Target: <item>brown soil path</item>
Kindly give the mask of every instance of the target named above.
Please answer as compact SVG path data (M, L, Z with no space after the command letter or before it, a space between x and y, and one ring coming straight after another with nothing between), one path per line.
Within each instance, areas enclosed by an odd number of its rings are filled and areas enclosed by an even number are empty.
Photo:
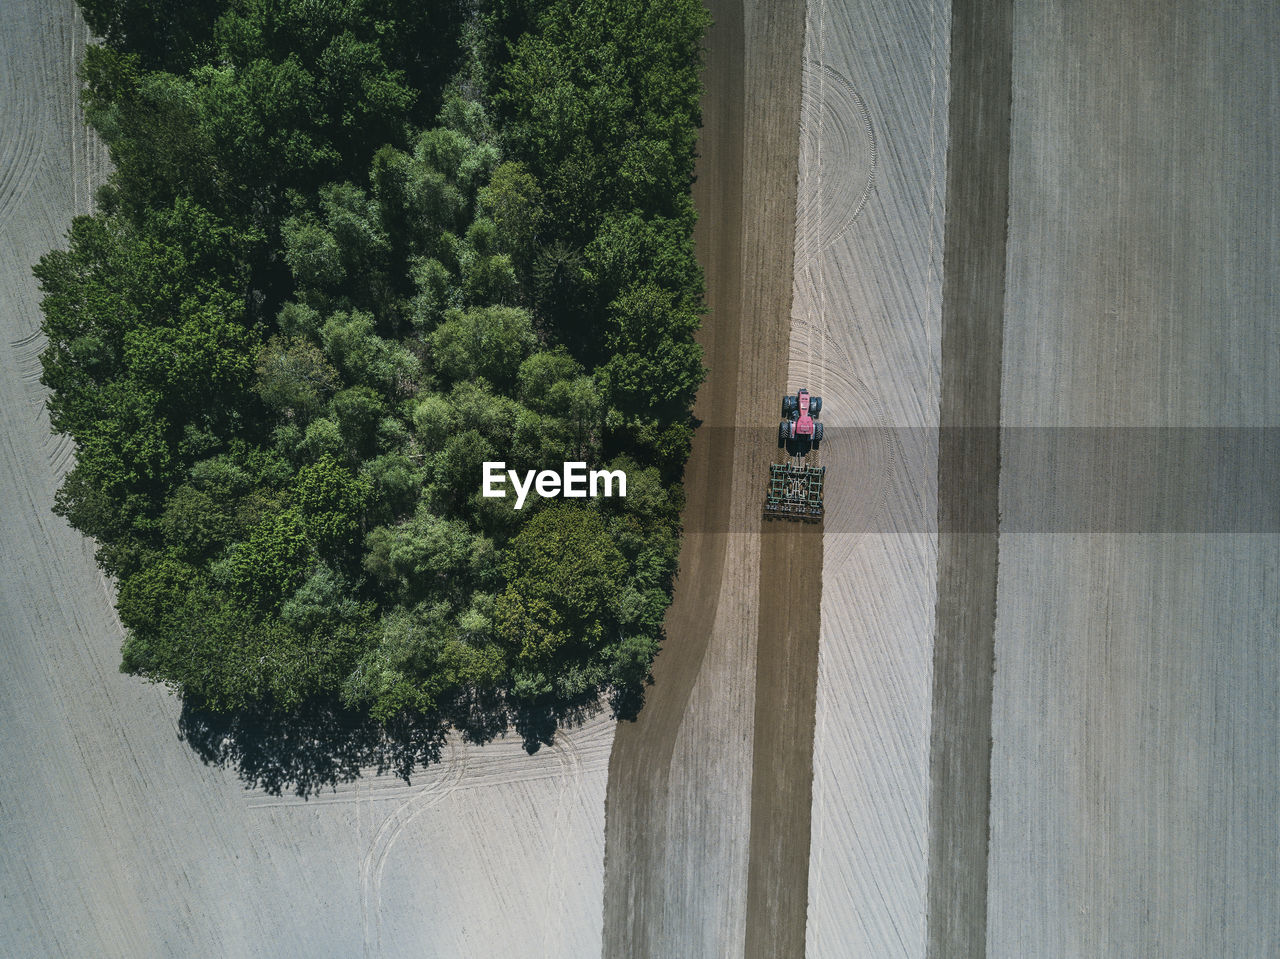
M1007 210L1009 202L1009 127L1011 84L1012 0L988 3L955 0L952 9L951 86L943 265L941 396L938 477L938 582L934 655L927 909L927 957L985 957L992 699L998 546L999 432Z
M803 953L817 621L801 627L789 618L789 594L805 588L816 597L821 570L820 540L792 525L761 540L760 508L779 395L786 388L804 18L803 2L765 3L712 0L696 202L701 217L695 239L708 284L709 313L700 336L710 373L694 409L701 422L686 473L685 539L675 597L667 621L667 642L655 665L653 685L637 722L619 724L611 760L606 815L604 956L733 956L748 948L771 956ZM790 540L801 536L817 548L800 550Z
M760 594L762 598L758 639L750 852L748 876L746 958L804 957L808 896L814 735L821 598L822 527L789 523L769 525L762 539Z

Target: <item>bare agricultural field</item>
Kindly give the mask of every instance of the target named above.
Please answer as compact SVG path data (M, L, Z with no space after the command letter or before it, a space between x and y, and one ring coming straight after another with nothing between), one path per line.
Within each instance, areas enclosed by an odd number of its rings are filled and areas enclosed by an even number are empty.
M554 745L529 756L516 736L480 747L449 739L440 762L414 774L411 784L373 771L304 799L245 788L235 769L205 765L179 735L179 704L164 691L118 673L121 633L112 608L112 591L94 565L91 545L50 512L53 495L73 450L50 436L40 378L39 292L29 269L42 253L63 240L72 215L89 211L91 192L107 170L104 152L85 131L78 111L76 69L88 38L71 2L14 1L0 12L0 288L0 652L0 890L0 955L17 957L304 956L599 956L601 947L605 780L614 724L603 713L558 736Z
M1258 427L1259 463L1273 462L1280 411L1280 207L1275 187L1280 169L1280 9L1261 0L1227 6L1193 2L1014 4L1008 279L1004 312L1003 423L1011 439L1003 459L995 659L988 956L1249 957L1280 954L1280 798L1280 580L1280 531L1275 522L1275 475L1261 471L1235 478L1256 492L1236 514L1218 512L1190 457L1159 473L1147 470L1125 427L1157 427L1176 439L1193 427L1210 447L1234 427ZM1101 456L1087 460L1046 455L1060 427L1081 428ZM1073 511L1054 501L1059 489L1074 490Z
M816 715L806 951L809 958L924 956L928 820L930 707L937 551L937 451L944 167L947 139L949 4L933 0L891 5L874 0L811 0L808 9L791 352L789 382L822 395L826 435L820 461L828 467Z

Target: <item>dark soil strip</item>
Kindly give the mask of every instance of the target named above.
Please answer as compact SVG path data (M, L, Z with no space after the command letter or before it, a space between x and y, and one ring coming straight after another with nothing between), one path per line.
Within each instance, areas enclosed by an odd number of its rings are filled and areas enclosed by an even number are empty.
M760 594L772 598L762 603L759 622L745 959L778 959L804 956L809 863L814 741L823 548L821 527L791 522L770 524L762 537Z
M929 959L980 959L986 955L986 932L992 702L997 559L1000 395L1008 199L1009 145L1012 71L1012 0L953 0L942 320L942 355L939 466L939 561L932 713L927 945Z
M695 946L667 941L697 923L703 892L672 885L671 857L683 854L667 823L689 812L671 804L673 751L710 643L726 643L725 631L753 620L744 604L758 604L761 665L757 674L748 876L745 937L748 956L802 956L806 915L812 744L816 682L821 539L812 528L783 523L765 541L759 593L735 586L728 590L730 608L718 609L727 570L749 568L742 555L728 556L729 534L758 529L774 429L746 430L738 423L773 423L787 381L805 0L707 0L714 22L708 39L699 163L693 197L700 216L694 240L707 282L710 312L699 335L710 372L694 409L703 426L697 431L686 473L685 537L674 598L666 620L667 639L654 667L654 679L636 723L619 723L611 756L606 806L604 955L608 959L639 959L698 954ZM804 591L811 608L793 611L791 593ZM715 749L716 730L703 730L707 749ZM780 575L796 584L778 589Z
M789 521L770 521L763 530L756 601L758 606L750 820L744 952L746 959L800 959L805 950L815 714L823 547L820 527ZM750 128L744 165L744 315L754 327L773 330L779 341L755 353L743 385L752 395L739 397L754 423L768 424L768 429L740 431L739 442L748 441L741 462L751 485L751 516L759 524L770 460L776 455L775 432L782 394L803 384L787 383L794 270L793 258L806 3L802 0L748 0L746 103L772 105Z

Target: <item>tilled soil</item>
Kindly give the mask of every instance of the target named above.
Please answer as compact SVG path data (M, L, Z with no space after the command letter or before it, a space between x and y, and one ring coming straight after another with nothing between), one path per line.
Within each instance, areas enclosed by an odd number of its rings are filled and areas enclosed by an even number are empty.
M990 803L990 737L997 580L1000 394L1005 276L1005 228L1009 199L1009 131L1012 0L955 0L952 6L951 83L943 269L941 388L938 475L939 539L931 736L927 955L935 959L984 956L986 948L988 814Z
M619 724L612 755L606 821L605 956L792 955L775 943L804 943L813 686L816 674L816 611L804 625L787 621L791 593L820 594L821 542L793 523L761 537L761 506L787 372L804 6L791 0L785 3L712 2L696 200L700 216L695 240L707 280L710 311L700 335L710 372L694 411L702 422L686 472L686 536L665 645L655 665L653 685L636 722Z
M748 873L746 959L804 956L810 847L814 731L821 589L822 528L815 525L771 522L762 538L760 585L761 605L757 656L750 855Z
M806 953L809 959L918 959L925 954L930 772L930 705L938 558L937 514L939 389L944 203L948 124L949 0L811 0L808 9L791 378L824 396L826 495Z
M999 587L996 616L987 951L988 956L1247 957L1280 955L1280 644L1280 534L1274 466L1280 417L1280 198L1275 187L1280 173L1280 7L1261 0L1223 6L1200 2L1043 4L1016 0L1014 20L1008 274L1004 311L1003 423L1016 440L1002 449ZM1205 478L1234 461L1240 472L1219 488Z

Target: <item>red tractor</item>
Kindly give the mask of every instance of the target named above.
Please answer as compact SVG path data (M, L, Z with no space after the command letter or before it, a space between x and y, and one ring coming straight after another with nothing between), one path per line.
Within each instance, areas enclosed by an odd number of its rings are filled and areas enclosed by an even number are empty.
M821 411L822 397L811 397L807 389L801 388L797 394L784 396L782 402L782 415L784 419L779 426L778 439L779 447L784 448L792 455L802 456L811 449L817 450L823 438L823 423L815 422Z

